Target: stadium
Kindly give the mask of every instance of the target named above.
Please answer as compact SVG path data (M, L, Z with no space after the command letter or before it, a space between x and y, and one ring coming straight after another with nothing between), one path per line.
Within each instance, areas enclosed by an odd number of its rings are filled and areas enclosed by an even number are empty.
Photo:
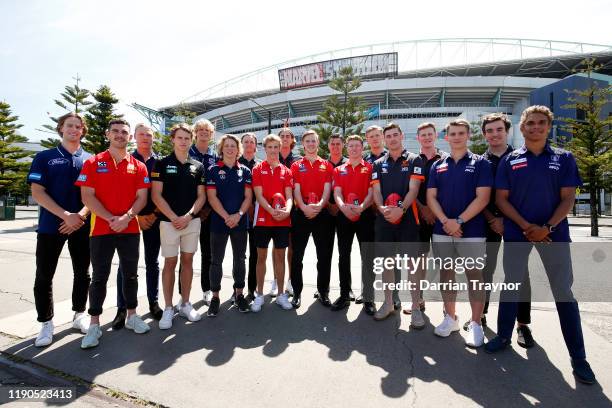
M163 131L182 118L175 116L178 110L195 112L198 118L211 119L219 133L235 133L254 132L261 139L270 129L273 133L286 124L299 136L306 128L317 124L317 113L322 111L324 100L335 92L326 84L342 66L353 65L354 72L362 77L362 85L354 94L362 97L368 109L365 126L393 121L399 123L405 134L405 146L412 151L418 150L414 136L419 122L428 121L435 123L440 131L450 119L461 117L476 123L481 116L491 112L505 112L516 125L523 109L533 103L548 105L558 117L576 117L576 112L563 108L567 101L566 89L576 88L588 81L610 82L612 70L612 46L547 40L487 38L457 38L408 41L369 45L325 52L279 63L233 78L196 93L174 105L154 110L138 104L132 106L146 116L153 125ZM575 71L585 58L594 58L599 67L591 79ZM512 126L509 143L520 145L522 137L517 126ZM556 138L558 123L555 123L551 137Z

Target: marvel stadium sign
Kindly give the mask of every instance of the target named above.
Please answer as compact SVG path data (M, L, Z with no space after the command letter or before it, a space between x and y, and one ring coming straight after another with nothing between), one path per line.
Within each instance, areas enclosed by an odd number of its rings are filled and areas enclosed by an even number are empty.
M328 82L337 76L340 69L349 66L353 68L353 72L358 76L362 78L383 78L396 76L398 68L398 55L395 51L394 53L388 53L368 55L324 61L281 69L278 71L280 87L281 91L318 85Z

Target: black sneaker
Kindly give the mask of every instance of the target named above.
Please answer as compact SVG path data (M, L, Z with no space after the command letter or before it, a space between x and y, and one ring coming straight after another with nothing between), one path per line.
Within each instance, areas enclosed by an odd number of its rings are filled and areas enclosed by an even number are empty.
M251 303L252 302L255 300L255 296L253 292L249 292L246 297L247 302Z
M127 310L121 308L117 310L117 314L116 315L112 322L112 326L113 330L118 330L122 329L125 325L125 323L127 315Z
M212 297L207 313L208 318L209 317L214 317L219 313L220 301L219 297Z
M246 300L243 294L240 294L236 296L235 303L241 313L248 313L250 310L249 302Z
M233 305L234 305L236 300L236 296L235 292L234 292L231 297L230 300L230 304Z
M528 326L524 325L519 325L517 329L517 344L524 348L531 348L536 344L533 337L531 331Z
M590 385L596 383L596 378L589 364L586 360L572 360L571 365L572 363L573 373L574 375L579 382Z
M151 302L150 305L150 313L153 318L158 321L160 320L163 314L163 310L159 307L159 305L157 301L155 302Z

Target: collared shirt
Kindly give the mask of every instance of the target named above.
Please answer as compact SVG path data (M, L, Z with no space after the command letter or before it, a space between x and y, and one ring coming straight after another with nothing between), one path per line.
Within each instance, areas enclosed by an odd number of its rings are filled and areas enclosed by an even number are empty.
M146 165L147 171L150 178L155 162L160 158L153 152L151 152L151 156L145 160L143 156L136 150L132 154L132 156ZM147 203L143 209L139 213L139 215L149 215L153 213L156 207L151 198L151 191L149 188L147 199Z
M336 163L332 162L331 159L331 155L328 159L328 162L332 165L334 169L346 163L348 159L346 157L342 156L341 156L340 160ZM333 186L332 189L330 196L329 203L331 204L335 204L335 201L333 193ZM333 174L332 172L332 176L333 178Z
M445 214L450 219L455 219L463 212L476 197L476 188L481 187L493 187L493 175L490 163L482 157L468 150L464 156L456 162L450 154L434 163L430 171L428 188L437 188L437 199ZM462 237L467 238L472 237L486 237L486 221L483 214L480 213L462 225ZM447 235L443 229L440 221L436 219L433 234Z
M547 144L543 152L536 156L524 146L510 153L500 162L496 176L495 185L497 189L509 190L509 201L512 205L526 221L538 225L542 225L548 222L561 201L561 188L568 187L578 187L582 185L575 159L570 152ZM504 241L526 241L521 228L507 217L504 217ZM565 217L549 236L554 242L570 242L569 227L568 221Z
M202 163L190 157L183 163L179 161L174 152L166 157L156 162L150 180L163 182L162 196L177 216L182 216L188 213L197 199L197 194L198 186L205 184L204 177L204 167ZM170 221L163 213L159 216L161 221Z
M320 201L323 194L325 183L332 183L333 169L332 164L328 161L318 156L313 162L304 157L292 164L291 169L294 185L299 184L301 196L305 204L315 204Z
M426 155L422 152L418 155L420 156L424 165L423 176L424 174L425 178L421 184L419 188L419 192L417 198L422 205L427 205L426 190L427 192L427 183L432 165L438 160L448 155L448 153L436 148L436 154L429 160Z
M150 188L150 182L145 164L136 159L129 154L117 164L108 149L90 158L84 163L83 168L74 185L94 188L96 197L107 211L116 216L124 215L132 207L139 189ZM91 236L116 234L109 226L107 221L93 214L91 220ZM140 233L140 230L135 217L129 223L127 228L119 233L124 234Z
M364 160L369 163L373 165L375 161L383 157L387 152L388 151L384 150L378 155L374 155L371 151L368 153L364 155Z
M213 149L209 147L206 153L201 153L197 148L195 144L191 146L189 152L189 156L193 159L201 163L204 167L204 175L206 175L206 172L210 166L214 165L219 159Z
M242 203L245 197L245 189L251 189L251 172L249 168L239 163L231 168L227 166L224 162L220 161L215 165L211 166L208 171L208 177L206 183L207 190L215 189L217 197L228 214L233 214L239 212ZM211 231L218 233L228 233L231 231L246 230L249 222L247 213L242 216L238 225L232 229L226 226L223 218L213 210L211 221Z
M359 204L363 203L368 193L370 185L372 170L372 165L364 160L362 159L354 168L349 161L334 169L333 180L333 188L340 187L342 191L342 196L347 204ZM348 197L352 193L358 202L348 201Z
M482 156L491 163L493 173L494 181L496 176L498 167L500 162L507 154L511 153L515 149L511 146L507 144L507 148L504 153L500 156L494 154L488 149ZM495 204L496 190L494 186L491 191L491 197L487 208L493 215L497 217L503 216Z
M28 184L36 183L44 187L47 194L63 209L72 213L80 211L84 206L81 200L80 188L74 185L81 171L84 161L92 156L80 148L73 154L69 153L60 143L60 146L37 153L31 165L27 179ZM38 233L57 234L62 220L46 209L41 205L38 226Z
M238 160L240 164L244 165L245 166L252 172L253 169L256 164L261 163L261 159L257 159L254 155L254 159L248 160L243 156L241 156ZM255 194L253 193L252 198L253 196L253 205L256 201Z
M410 179L424 180L422 159L417 155L404 150L395 161L388 152L373 163L372 176L371 186L380 183L380 189L384 203L391 194L396 194L400 196L400 201L404 199L410 188ZM418 224L418 211L416 206L416 202L412 202L412 212L408 211L405 216L410 217L410 221L414 224ZM378 212L377 216L382 216Z
M279 160L281 164L282 164L289 169L290 169L293 163L303 158L302 157L302 156L294 154L292 150L290 152L285 159L284 157L283 159L282 154L279 154Z
M272 169L269 163L265 160L255 165L252 172L252 184L253 188L258 187L262 187L262 195L270 205L273 205L273 196L280 193L286 200L285 191L285 187L293 188L293 179L291 170L281 164ZM291 226L291 216L279 222L273 219L270 213L261 207L257 201L255 208L254 217L254 226Z

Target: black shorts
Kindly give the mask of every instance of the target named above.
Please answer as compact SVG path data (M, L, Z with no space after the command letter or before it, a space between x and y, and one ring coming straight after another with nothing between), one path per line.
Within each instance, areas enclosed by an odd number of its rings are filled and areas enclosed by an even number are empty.
M254 231L255 243L257 248L265 248L267 249L271 239L273 240L273 244L274 248L278 249L287 248L289 245L289 235L290 227L275 227L259 226L255 226Z

